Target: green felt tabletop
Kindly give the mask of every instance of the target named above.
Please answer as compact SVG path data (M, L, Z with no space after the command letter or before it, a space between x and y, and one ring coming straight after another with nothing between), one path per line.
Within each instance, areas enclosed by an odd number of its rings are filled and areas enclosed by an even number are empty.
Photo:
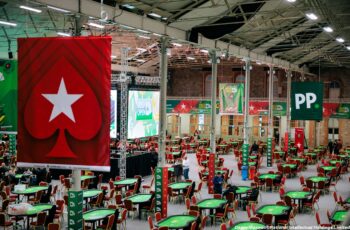
M226 202L227 204L227 200L223 199L209 198L210 199L205 199L197 203L197 206L202 209L211 209L218 208L222 207Z
M18 179L22 178L23 174L15 174L15 178Z
M203 160L205 161L201 161L201 164L205 164L204 165L208 163L208 160ZM215 160L215 163L219 163L219 160Z
M198 144L194 143L190 143L188 144L192 147L194 147Z
M265 224L257 222L243 221L242 222L238 222L233 225L229 230L255 230L264 229L266 228Z
M29 187L22 191L13 191L14 194L24 194L22 195L29 194L33 194L39 191L43 190L47 190L48 188L48 186L31 186L33 187Z
M345 201L345 203L350 204L350 197L348 197Z
M318 154L309 152L308 153L304 153L304 155L316 156Z
M284 195L291 197L293 199L302 199L306 198L313 193L309 192L303 191L290 191L288 192Z
M115 211L114 209L110 209L102 208L100 209L96 209L90 210L84 213L83 214L83 218L84 220L89 222L94 221L100 220L105 218L115 213Z
M129 178L125 179L117 181L114 182L114 185L131 185L136 183L137 181L137 179L135 178Z
M94 197L100 194L101 192L102 194L102 190L94 189L90 189L88 190L84 190L83 193L83 198L87 198Z
M278 177L280 175L276 174L270 174L266 173L268 174L261 174L259 177L259 179L265 179L269 178L274 179Z
M248 162L248 165L251 166L255 166L256 164L256 162Z
M291 158L294 160L302 162L305 162L305 159L303 158Z
M256 156L249 156L250 159L256 159L258 157Z
M282 166L283 168L288 166L292 169L296 168L298 166L295 164L282 164Z
M331 218L334 221L340 222L344 221L348 211L344 210L339 210L335 212L334 212Z
M92 179L96 177L97 176L88 175L85 175L81 176L81 181L89 179Z
M321 166L321 168L322 168L326 171L330 171L335 168L337 167L333 166Z
M209 141L207 140L200 140L197 142L202 143L207 143Z
M169 167L168 170L168 172L174 172L174 168L173 167Z
M251 187L247 186L236 186L239 188L236 190L236 194L241 194L246 193L252 189Z
M229 144L236 145L239 143L235 141L231 141L233 142L228 142Z
M342 163L342 161L340 160L332 160L329 162L333 165L337 164L338 163Z
M180 155L182 153L179 151L175 151L177 152L170 152L170 154L175 155Z
M348 155L340 154L342 155L338 155L339 157L344 158L348 158L350 156Z
M274 151L274 153L279 153L277 154L282 155L286 153L283 151Z
M215 170L215 174L219 173L219 171L222 176L224 174L228 171L222 170ZM210 173L208 171L207 171L202 174L206 176Z
M170 229L179 229L188 227L193 222L197 220L197 217L193 216L185 215L172 215L174 216L170 216L159 222L158 223L158 227L167 227Z
M296 148L295 147L291 147L290 150L296 150Z
M187 187L192 185L192 182L176 182L178 183L173 183L169 185L169 187L176 190L179 189L186 189Z
M291 208L287 206L273 205L262 205L256 212L261 215L264 214L281 215L288 211Z
M136 194L134 195L133 195L127 198L127 200L131 200L134 204L142 203L150 201L150 200L152 196L152 194Z
M326 177L313 176L308 178L306 179L308 179L315 183L318 183L320 181L326 181L329 179Z
M36 204L38 205L34 205L28 210L27 210L26 214L29 215L35 215L39 213L40 212L44 211L49 210L51 209L53 205L51 204Z
M216 145L219 147L227 147L227 144L218 144L220 145Z

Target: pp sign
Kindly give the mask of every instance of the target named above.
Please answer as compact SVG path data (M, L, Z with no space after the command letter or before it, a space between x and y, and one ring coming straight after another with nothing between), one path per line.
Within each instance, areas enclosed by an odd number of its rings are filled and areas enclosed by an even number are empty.
M291 99L291 120L322 120L323 104L323 83L305 82L292 82Z

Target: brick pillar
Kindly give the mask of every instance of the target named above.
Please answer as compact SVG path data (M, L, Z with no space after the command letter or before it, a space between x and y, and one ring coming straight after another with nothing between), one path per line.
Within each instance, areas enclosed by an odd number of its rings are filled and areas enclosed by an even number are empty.
M308 136L309 148L315 148L316 144L315 133L316 126L316 122L314 121L308 121L309 123L309 130L308 134L309 134Z

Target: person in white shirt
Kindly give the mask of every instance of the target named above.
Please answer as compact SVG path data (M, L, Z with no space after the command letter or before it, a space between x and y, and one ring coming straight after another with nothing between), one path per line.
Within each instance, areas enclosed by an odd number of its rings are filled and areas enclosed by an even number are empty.
M183 172L184 178L185 180L189 179L189 169L190 163L187 157L188 156L185 156L182 162L183 168Z

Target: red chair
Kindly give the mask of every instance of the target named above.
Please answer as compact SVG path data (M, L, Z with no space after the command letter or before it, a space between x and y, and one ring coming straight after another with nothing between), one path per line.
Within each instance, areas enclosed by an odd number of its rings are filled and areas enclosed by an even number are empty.
M6 218L5 213L0 213L0 226L4 227L4 229L13 225L13 222L9 221L6 221Z
M216 221L218 219L220 219L222 223L226 222L227 217L227 213L228 205L227 203L224 208L224 211L222 212L216 212L214 216L214 225Z
M251 213L250 206L248 205L246 206L246 210L248 218L248 219L251 218Z
M222 223L220 226L220 230L227 230L227 227L225 223Z
M201 222L200 226L200 230L204 230L206 225L206 223L209 217L207 216L203 216Z
M100 225L96 228L99 229L112 230L113 224L114 224L115 216L113 213L112 215L111 215L108 217L108 221L106 225Z
M268 226L271 226L272 225L273 215L271 214L263 214L262 217L261 221Z
M155 218L156 222L158 222L162 220L162 216L160 212L156 212L155 214Z
M328 223L321 223L319 213L317 212L316 211L315 215L318 226L323 227L332 227L332 224Z
M48 229L46 230L60 230L61 228L60 224L58 223L49 223L48 225Z

